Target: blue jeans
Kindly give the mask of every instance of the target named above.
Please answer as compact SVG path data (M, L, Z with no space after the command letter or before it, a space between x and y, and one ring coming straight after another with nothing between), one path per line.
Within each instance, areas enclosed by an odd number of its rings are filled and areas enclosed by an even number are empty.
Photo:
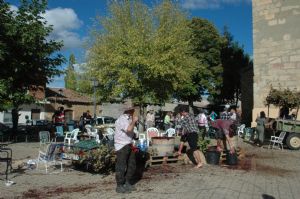
M56 126L56 136L63 136L63 126Z

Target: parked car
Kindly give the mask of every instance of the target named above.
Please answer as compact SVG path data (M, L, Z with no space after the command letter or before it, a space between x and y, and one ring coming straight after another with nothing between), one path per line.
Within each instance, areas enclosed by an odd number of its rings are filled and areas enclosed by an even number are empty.
M115 125L115 123L116 119L112 117L108 116L100 116L96 118L95 125L96 128L101 129L111 127L112 129Z

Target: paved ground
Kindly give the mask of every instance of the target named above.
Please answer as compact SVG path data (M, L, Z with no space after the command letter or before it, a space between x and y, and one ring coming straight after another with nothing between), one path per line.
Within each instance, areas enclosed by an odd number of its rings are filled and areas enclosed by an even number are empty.
M4 175L0 175L0 198L87 198L187 198L196 199L201 198L218 199L222 198L235 199L270 199L274 198L279 199L296 199L300 198L300 151L280 150L272 150L265 148L258 148L246 143L240 141L239 144L244 151L241 156L242 158L237 167L229 167L224 165L216 166L208 165L200 169L195 170L191 165L182 165L172 164L168 165L151 167L143 173L143 178L135 184L139 191L128 194L119 194L115 193L115 184L113 175L105 176L92 174L73 170L68 166L63 173L55 172L47 175L40 171L32 170L19 170L10 175L10 179L17 183L8 187L4 185ZM26 159L34 158L37 155L38 143L20 143L10 146L14 149L15 157L14 164ZM4 168L2 162L0 167ZM26 156L23 154L32 154Z

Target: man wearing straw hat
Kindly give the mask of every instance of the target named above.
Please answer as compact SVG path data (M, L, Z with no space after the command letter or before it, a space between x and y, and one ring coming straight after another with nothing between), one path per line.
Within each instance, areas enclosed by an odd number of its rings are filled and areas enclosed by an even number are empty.
M130 180L131 180L135 172L136 166L135 158L135 154L132 150L132 144L134 136L135 135L133 131L136 123L138 121L138 117L134 116L134 111L135 111L133 107L125 108L123 114L116 120L115 125L114 145L115 147L117 159L116 160L116 169L115 167L116 175L116 180L117 184L116 191L118 193L129 193L136 190L134 186L130 184Z

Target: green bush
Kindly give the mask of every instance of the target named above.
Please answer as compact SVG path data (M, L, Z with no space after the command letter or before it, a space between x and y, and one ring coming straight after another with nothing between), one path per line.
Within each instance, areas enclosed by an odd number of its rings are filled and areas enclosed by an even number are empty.
M108 148L109 147L105 145L101 145L99 148L91 150L85 152L81 152L79 162L77 162L77 166L82 167L89 171L99 173L110 173L114 168L115 163L115 159L114 152Z
M197 145L199 148L199 150L203 152L204 154L208 148L209 143L210 145L210 140L205 138L203 140L201 136L198 140Z

